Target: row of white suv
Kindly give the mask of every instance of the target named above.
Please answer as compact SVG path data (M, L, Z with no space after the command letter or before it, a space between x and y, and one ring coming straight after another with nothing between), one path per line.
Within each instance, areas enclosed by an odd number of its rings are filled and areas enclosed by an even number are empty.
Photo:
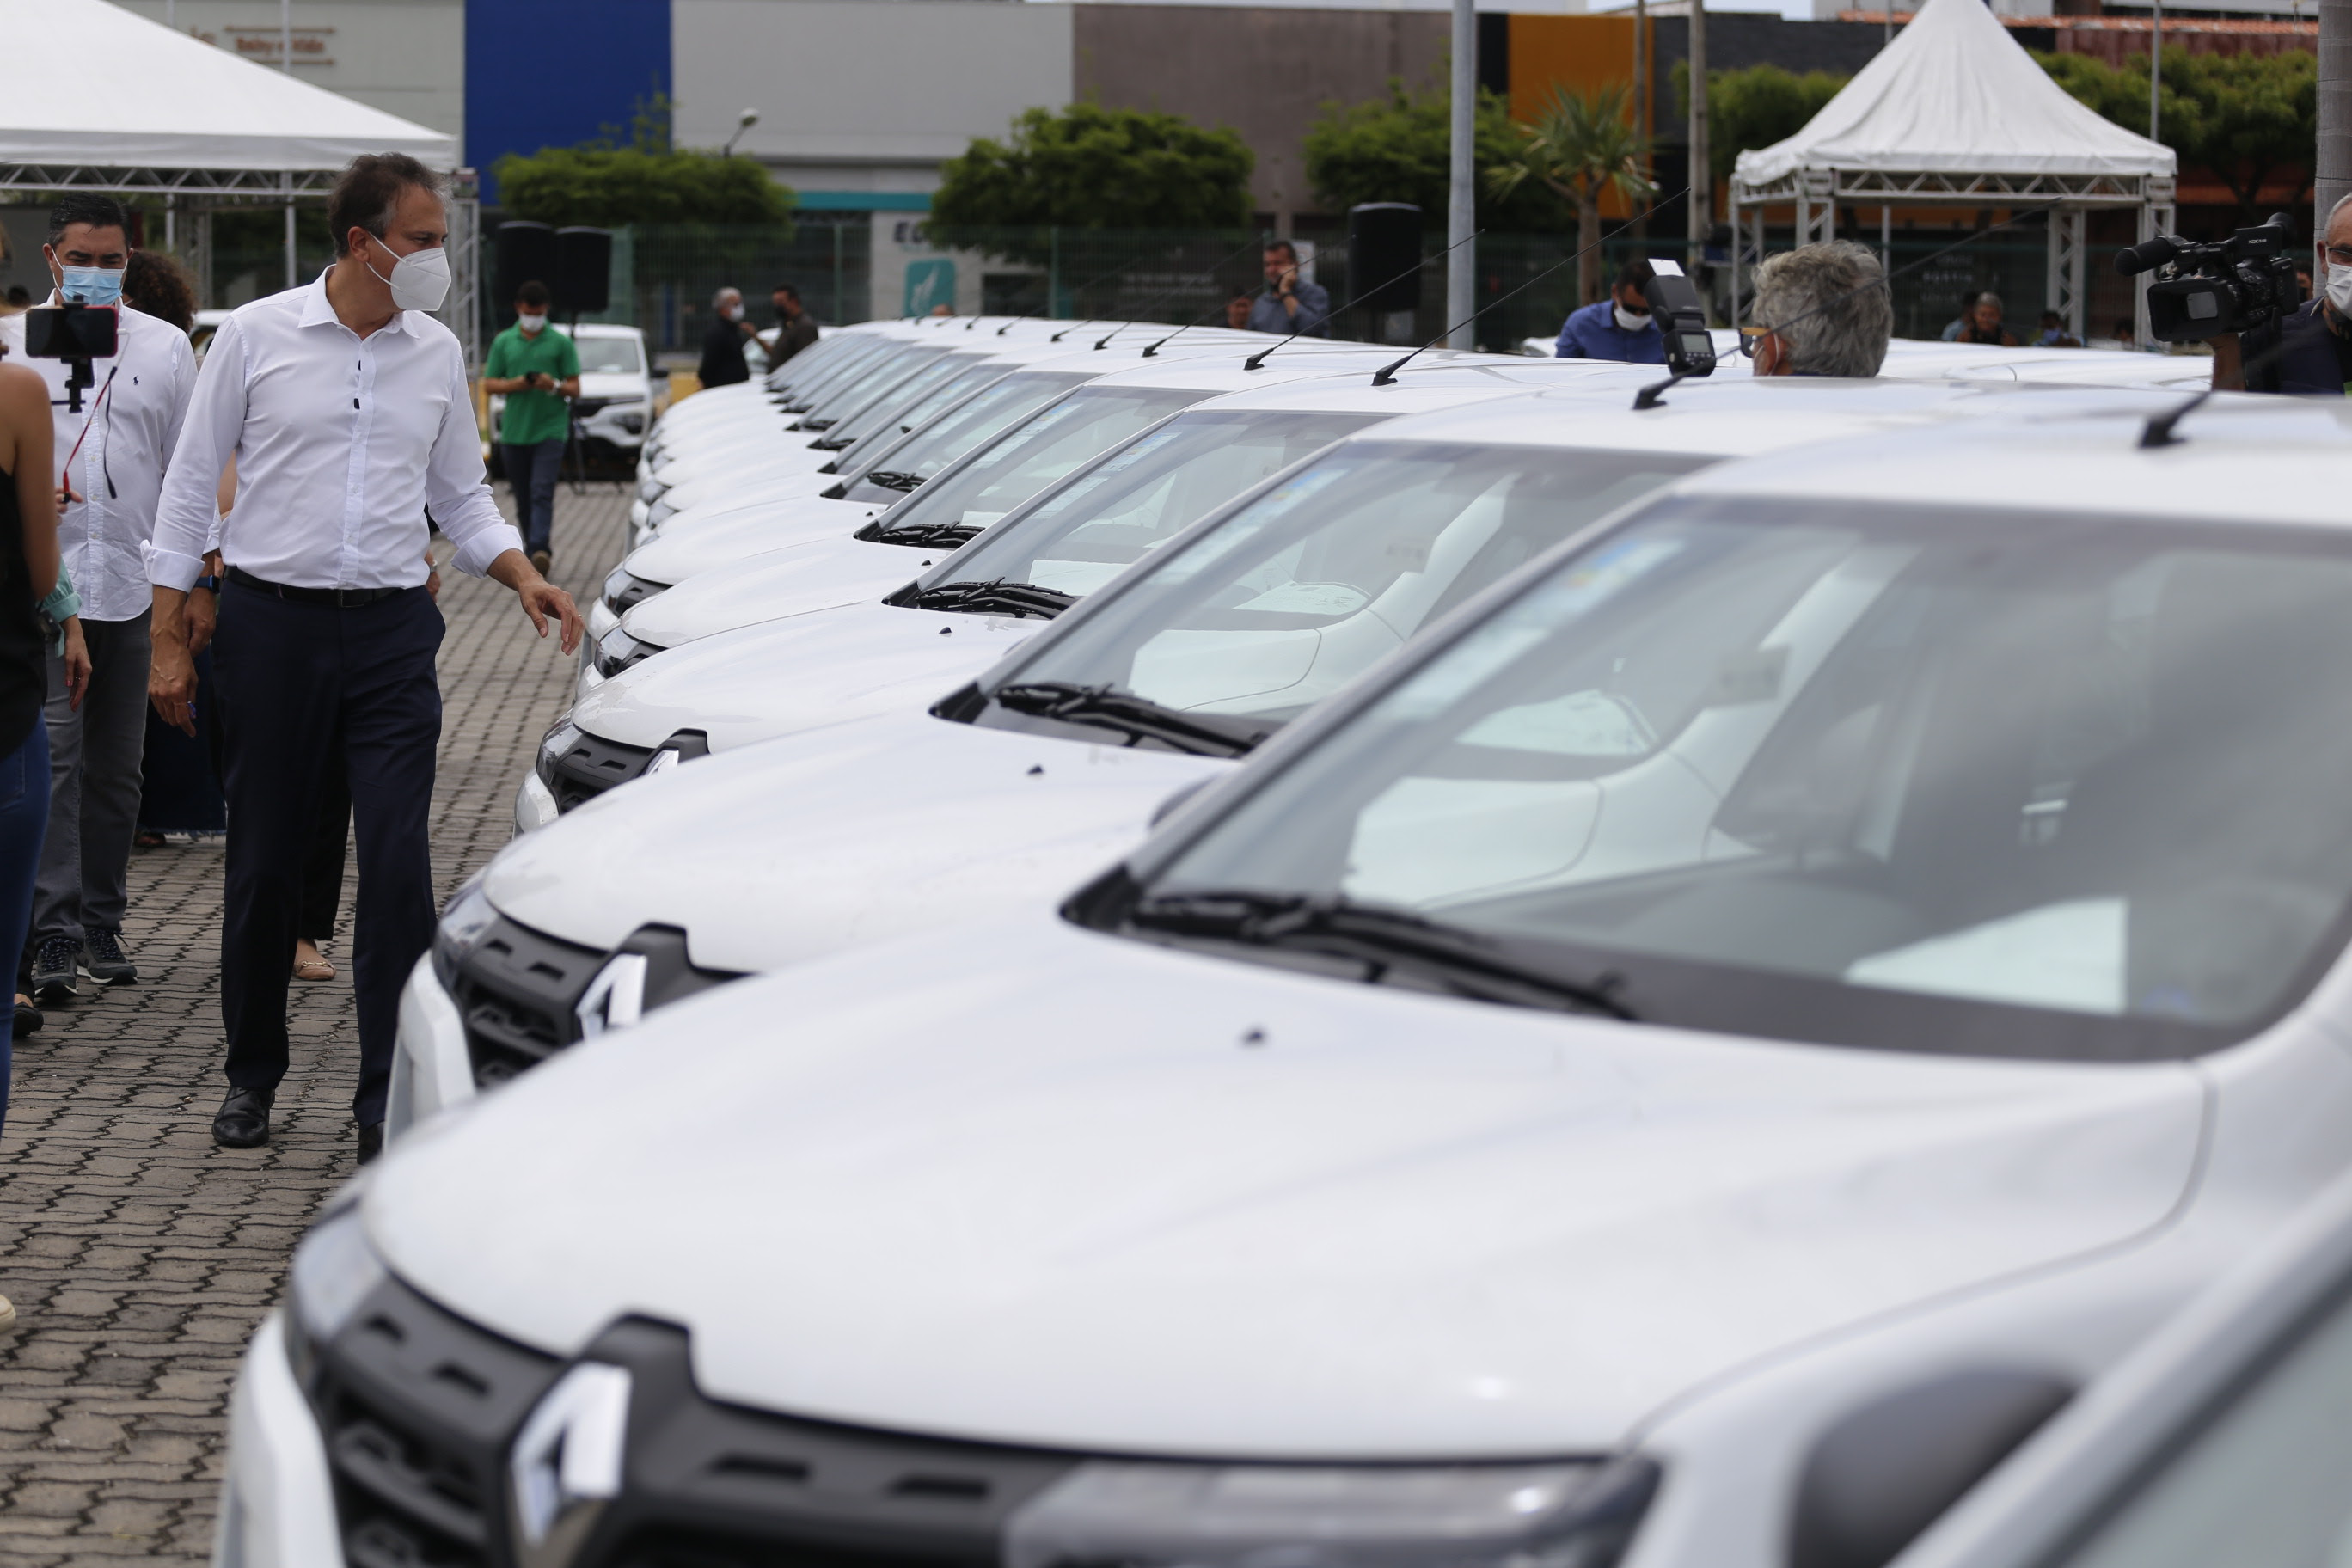
M2352 510L2340 486L2352 437L2334 410L2224 397L2161 435L2183 366L2148 357L1903 347L1875 382L1716 378L1635 406L1654 369L1457 356L1376 375L1393 355L1228 335L959 321L842 331L761 385L688 400L648 449L642 542L613 575L599 663L518 796L521 837L455 899L404 998L388 1157L321 1220L239 1380L225 1563L907 1563L1876 1568L2208 1278L2350 1163L2352 982L2338 959L2352 920Z

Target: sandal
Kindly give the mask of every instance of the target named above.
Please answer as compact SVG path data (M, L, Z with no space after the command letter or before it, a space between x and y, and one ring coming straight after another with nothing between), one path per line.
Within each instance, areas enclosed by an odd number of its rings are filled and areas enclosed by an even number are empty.
M325 982L336 978L337 969L313 948L309 956L304 956L299 945L291 973L297 979L308 982Z
M16 996L11 1035L13 1038L19 1038L38 1032L45 1023L44 1016L29 998L18 993Z

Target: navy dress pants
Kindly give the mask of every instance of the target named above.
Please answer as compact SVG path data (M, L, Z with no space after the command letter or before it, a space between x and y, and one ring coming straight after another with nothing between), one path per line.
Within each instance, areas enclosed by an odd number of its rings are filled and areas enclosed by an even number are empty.
M402 986L432 940L436 920L427 831L442 713L435 664L445 622L423 586L351 609L288 600L233 580L226 584L213 652L221 724L228 825L222 952L222 1002L227 1041L226 1076L232 1087L274 1090L288 1070L287 996L302 904L305 862L327 802L331 758L340 752L356 828L358 889L352 958L362 1059L352 1113L362 1126L383 1120Z

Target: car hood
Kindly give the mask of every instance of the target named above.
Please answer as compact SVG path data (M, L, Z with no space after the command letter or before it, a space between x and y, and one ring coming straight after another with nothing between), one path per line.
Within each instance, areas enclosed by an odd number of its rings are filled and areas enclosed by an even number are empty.
M649 921L684 929L694 963L709 968L760 973L898 935L983 918L1059 897L1132 848L1146 835L1152 812L1176 790L1232 769L1230 762L967 725L912 709L731 752L610 793L513 844L492 863L484 889L495 907L527 927L607 950Z
M730 564L746 557L803 542L847 538L882 510L876 505L827 500L810 489L797 496L772 498L698 515L682 513L665 521L652 539L629 554L625 563L632 574L651 582L677 584L716 566Z
M862 602L729 632L647 659L586 692L572 710L572 721L592 734L632 745L657 746L682 728L703 731L715 752L903 707L926 708L982 672L1040 627L1039 621L931 612Z
M667 649L722 632L819 609L878 599L908 584L942 552L834 536L747 556L720 570L706 570L635 606L622 621L632 637Z
M604 373L583 373L580 378L582 396L607 399L647 398L650 395L650 384L643 375L626 373L607 372Z
M815 434L803 431L784 431L771 435L748 433L718 444L673 454L666 451L655 475L672 487L662 498L677 510L728 495L752 483L814 474L835 458L838 453L808 446Z
M1180 952L1077 931L1040 911L845 955L712 992L561 1058L389 1158L364 1197L369 1229L395 1271L463 1316L555 1353L575 1353L617 1316L640 1313L688 1330L698 1384L717 1399L879 1427L1108 1451L1282 1457L1473 1457L1609 1449L1667 1399L1822 1335L2123 1244L2161 1224L2191 1180L2202 1096L2186 1066L2064 1066L1791 1046L1446 1000Z

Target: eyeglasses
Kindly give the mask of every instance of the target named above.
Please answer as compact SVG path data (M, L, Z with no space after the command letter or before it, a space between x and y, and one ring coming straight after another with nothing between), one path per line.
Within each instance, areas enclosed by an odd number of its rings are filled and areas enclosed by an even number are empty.
M1738 347L1742 355L1752 360L1758 353L1758 344L1761 338L1770 334L1775 329L1755 326L1738 328Z

